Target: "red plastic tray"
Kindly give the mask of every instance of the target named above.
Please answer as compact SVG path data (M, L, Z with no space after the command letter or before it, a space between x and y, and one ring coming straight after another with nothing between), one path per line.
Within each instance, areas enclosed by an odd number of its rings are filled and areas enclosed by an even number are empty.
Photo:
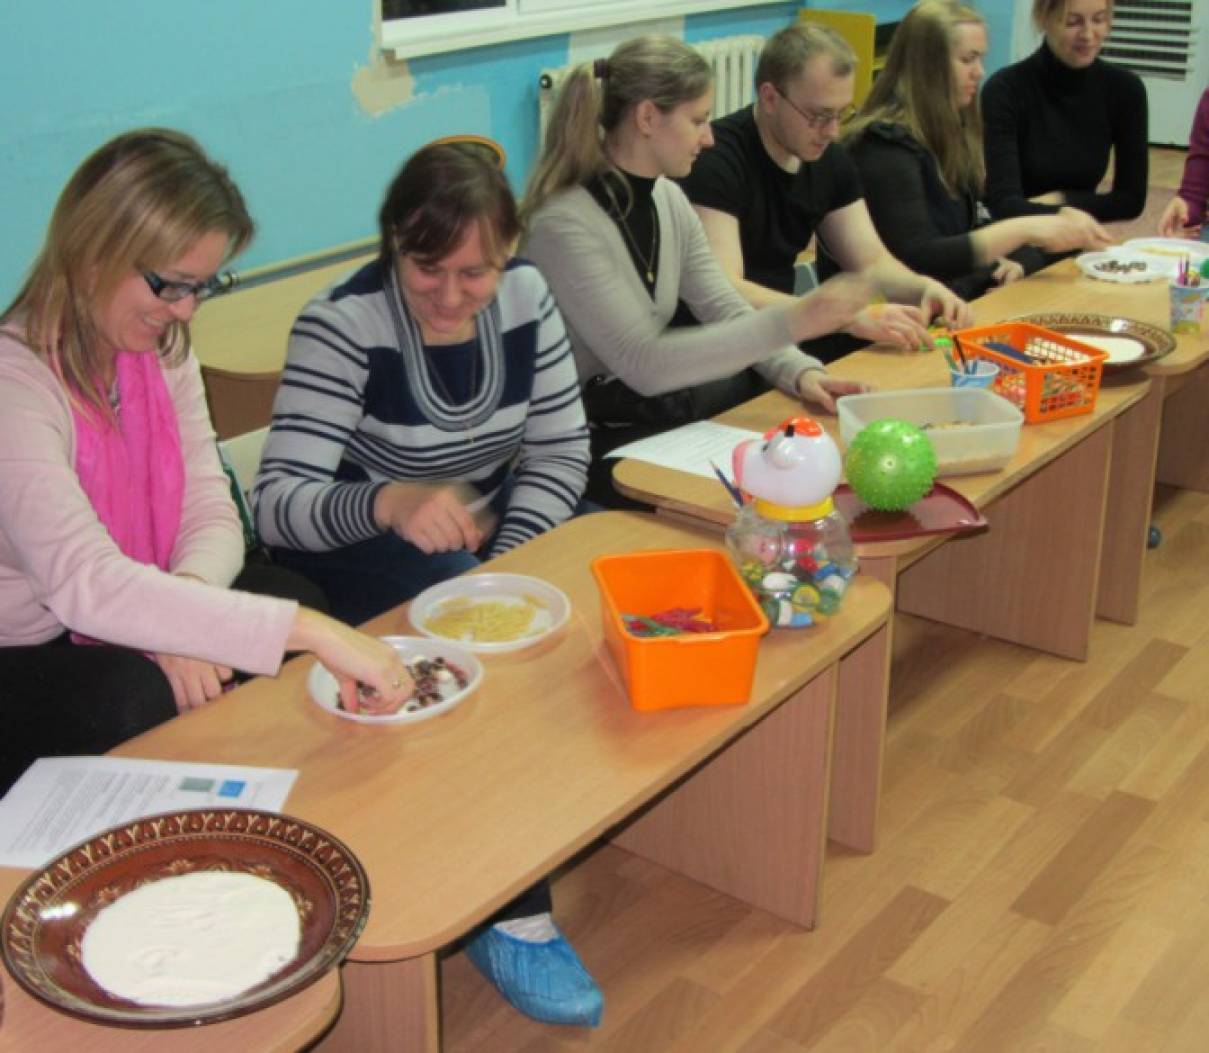
M848 523L854 543L903 540L939 533L965 532L985 528L988 520L964 497L944 484L935 483L932 490L906 510L893 512L871 509L857 497L848 484L841 484L834 493L835 504Z

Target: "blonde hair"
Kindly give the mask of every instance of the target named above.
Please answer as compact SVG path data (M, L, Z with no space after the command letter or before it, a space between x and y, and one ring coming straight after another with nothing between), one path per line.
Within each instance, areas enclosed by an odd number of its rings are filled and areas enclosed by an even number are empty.
M977 97L967 106L961 107L953 72L953 54L960 24L986 24L977 10L957 0L922 0L913 7L895 31L885 65L861 111L846 128L843 138L850 141L864 134L871 124L882 122L901 125L935 156L942 178L951 191L981 191L985 177L980 114Z
M615 168L605 153L605 140L642 101L649 100L665 113L683 103L700 98L710 87L713 73L703 56L677 38L645 35L621 43L607 59L576 66L563 81L548 122L544 147L531 177L522 208L522 219L527 220L553 195Z
M1065 16L1069 0L1034 0L1032 7L1031 17L1037 29L1044 32L1049 21L1056 16L1061 17ZM1108 0L1107 4L1108 14L1111 19L1113 12L1113 5L1112 0Z
M95 305L106 303L130 273L165 266L186 253L204 235L219 230L228 236L228 258L245 248L255 229L240 193L224 168L211 161L192 138L170 129L150 128L124 133L99 148L75 171L58 198L42 248L15 299L0 316L0 322L24 329L24 343L54 370L71 397L109 421L113 419L100 376L102 340L95 321ZM166 329L158 344L159 354L168 361L180 360L188 344L187 324L176 320Z

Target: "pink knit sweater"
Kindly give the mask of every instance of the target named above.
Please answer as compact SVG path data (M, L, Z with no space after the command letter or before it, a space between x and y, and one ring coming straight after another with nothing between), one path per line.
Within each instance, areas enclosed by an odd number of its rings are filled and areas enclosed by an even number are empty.
M218 458L197 364L191 354L180 367L164 367L164 377L179 419L186 481L180 528L169 574L127 558L115 545L80 486L75 471L75 434L66 394L48 367L9 333L0 333L0 647L49 641L68 628L98 640L151 652L185 655L264 675L278 671L297 607L293 602L241 593L228 588L243 564L242 532ZM194 575L207 585L184 578L180 574Z

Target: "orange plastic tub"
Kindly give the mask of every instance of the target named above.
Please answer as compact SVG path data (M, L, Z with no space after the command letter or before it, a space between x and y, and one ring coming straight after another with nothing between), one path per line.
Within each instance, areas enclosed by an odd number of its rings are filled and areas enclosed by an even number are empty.
M718 549L649 551L595 558L590 565L600 590L604 639L620 671L634 709L653 710L685 706L743 704L750 699L759 639L769 628L767 620L728 557ZM642 638L628 632L621 615L652 615L673 607L699 608L702 616L718 626L717 632Z

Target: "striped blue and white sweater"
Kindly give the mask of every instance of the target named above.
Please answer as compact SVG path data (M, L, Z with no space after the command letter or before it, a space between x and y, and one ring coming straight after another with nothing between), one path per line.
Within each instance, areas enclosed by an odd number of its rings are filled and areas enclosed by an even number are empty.
M588 435L569 343L560 314L541 274L533 265L513 259L502 274L494 301L477 316L478 358L468 402L450 403L440 375L433 372L391 273L374 261L314 298L295 321L252 502L257 529L268 545L321 552L360 542L383 533L372 518L375 494L391 481L468 482L489 502L510 474L513 487L488 555L497 555L569 518L583 491L589 457Z

